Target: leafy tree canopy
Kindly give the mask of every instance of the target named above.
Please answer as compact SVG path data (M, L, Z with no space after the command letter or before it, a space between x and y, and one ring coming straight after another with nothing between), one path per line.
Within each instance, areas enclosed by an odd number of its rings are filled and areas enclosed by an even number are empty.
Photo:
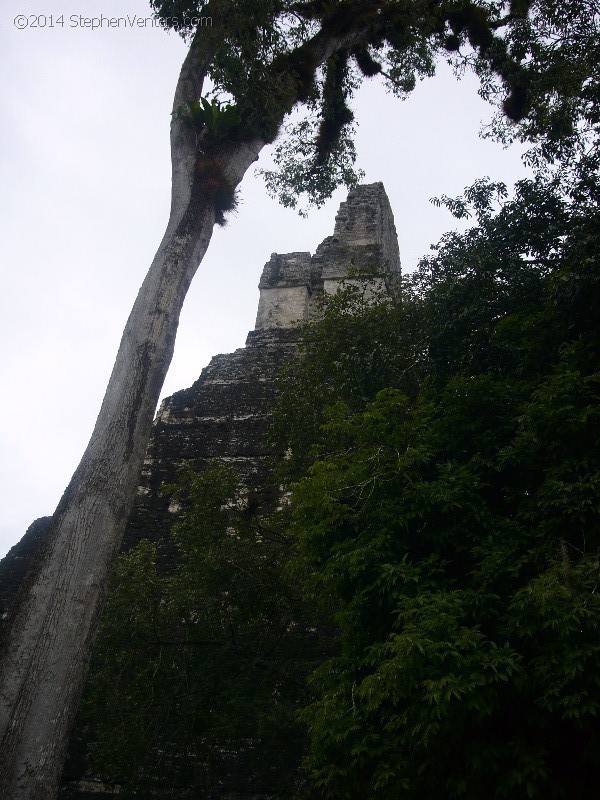
M293 489L294 528L307 591L339 627L339 653L316 670L312 680L314 699L301 714L310 735L309 768L327 798L553 798L594 796L600 765L595 729L599 700L598 596L599 389L598 357L600 353L597 184L588 175L566 195L559 183L540 178L518 184L516 197L494 213L490 203L500 187L481 181L450 205L459 213L476 212L479 224L465 234L448 234L404 286L401 303L371 306L354 293L329 300L324 319L306 341L307 352L283 393L308 399L315 420L312 452L297 445L288 471L302 476ZM340 365L340 341L330 334L337 328L347 340L345 366ZM372 342L367 342L369 316L375 325ZM326 388L320 405L315 388L323 382ZM395 355L388 359L384 352L388 341ZM294 442L294 421L286 424Z
M348 800L404 798L586 798L595 796L600 764L595 729L599 703L598 564L600 289L596 266L599 252L598 183L587 173L576 184L541 177L519 183L511 201L501 185L480 180L460 198L443 200L457 215L474 214L478 224L464 234L447 234L395 297L363 291L359 278L323 302L322 319L305 330L302 355L285 374L272 437L288 452L279 469L292 490L291 519L260 520L239 499L236 477L217 466L190 480L184 493L191 504L174 531L182 563L177 574L157 572L153 548L145 543L120 560L84 708L95 737L97 763L135 795L157 785L154 754L161 752L160 779L173 786L183 751L207 766L186 785L209 786L220 768L218 754L229 746L243 753L252 739L263 762L287 754L290 796L304 796L294 768L302 753L314 796Z
M312 203L321 204L341 182L352 186L356 179L351 97L363 81L379 77L393 94L404 99L412 90L418 80L434 74L436 60L446 58L458 74L473 69L481 81L481 94L498 105L500 113L487 132L506 141L516 138L536 143L529 159L537 163L581 156L589 145L589 134L598 127L599 14L597 4L588 0L512 0L506 3L493 0L309 0L300 3L289 0L209 0L150 0L158 18L198 45L223 114L229 113L226 129L231 142L257 138L271 143L281 131L286 117L285 134L275 148L276 169L263 171L268 189L286 205L295 206L303 194ZM200 105L193 122L203 122L199 143L202 151L228 146L222 135L225 126ZM213 26L194 27L199 17L210 17Z
M380 74L392 91L404 95L444 51L459 70L473 68L481 76L483 95L500 100L511 122L496 120L492 134L533 140L537 178L518 183L511 200L504 184L479 180L459 198L439 198L457 217L473 217L476 225L464 234L448 233L396 294L376 296L357 279L322 304L322 320L304 330L302 355L285 374L272 434L286 456L278 470L293 492L291 519L260 520L240 500L236 476L219 466L189 480L181 499L189 504L174 532L182 569L167 575L157 569L154 548L146 543L120 559L81 717L94 733L97 765L134 797L181 780L181 753L193 753L191 791L214 783L222 751L260 741L260 754L287 752L290 795L300 791L294 768L302 753L314 795L342 800L482 798L592 798L598 784L600 760L594 725L598 712L598 563L600 290L597 271L599 242L597 122L597 8L593 3L511 2L154 3L159 15L212 14L214 28L201 30L216 95L178 109L195 132L201 153L214 153L243 136L276 137L282 119L299 101L307 110L290 141L279 150L279 175L266 177L288 203L302 190L319 203L339 180L351 179L349 98L362 78ZM343 40L318 67L318 47L332 35ZM312 631L335 632L333 655L328 637L311 639Z

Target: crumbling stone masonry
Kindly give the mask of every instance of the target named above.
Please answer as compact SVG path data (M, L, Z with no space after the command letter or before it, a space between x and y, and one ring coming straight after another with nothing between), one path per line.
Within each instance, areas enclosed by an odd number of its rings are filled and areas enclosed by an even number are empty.
M334 234L323 241L313 257L309 252L273 254L265 266L259 284L260 296L255 329L249 333L245 346L231 354L215 356L190 389L178 392L164 401L157 415L140 482L137 501L126 532L124 546L129 547L142 538L149 538L161 545L166 541L165 533L176 509L161 492L161 485L173 482L179 469L187 465L200 470L212 457L230 461L251 491L260 493L268 484L269 458L273 454L266 441L271 409L275 400L277 376L283 363L296 348L298 339L296 323L314 315L316 297L324 292L332 293L347 276L349 268L364 270L377 266L384 268L386 281L394 282L399 278L400 266L397 237L392 212L382 183L356 187L341 205L336 218Z
M355 187L337 213L334 234L323 241L313 256L308 252L273 254L266 264L259 283L260 295L255 330L249 333L245 346L231 354L215 356L194 384L164 400L157 415L139 484L137 499L126 530L123 546L127 550L143 538L155 541L163 565L176 565L168 532L178 508L162 490L164 484L174 482L181 467L201 468L211 459L217 458L232 463L250 493L268 506L275 498L269 487L269 460L273 453L265 438L277 390L277 377L283 363L296 350L298 342L297 323L314 317L318 295L335 292L352 268L367 274L372 267L384 273L373 281L374 286L397 284L400 274L398 243L392 212L382 183ZM9 607L44 537L45 518L36 521L21 540L0 563L0 618L9 621ZM114 789L93 780L82 780L77 777L79 758L74 758L67 769L61 797L91 799L113 795ZM229 786L217 788L211 797L217 800L259 797L272 800L272 796L261 792L238 763Z

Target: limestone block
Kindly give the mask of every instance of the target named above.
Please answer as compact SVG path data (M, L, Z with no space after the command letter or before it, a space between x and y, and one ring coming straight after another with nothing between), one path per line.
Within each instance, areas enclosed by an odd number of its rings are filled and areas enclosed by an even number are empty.
M307 318L308 298L309 294L307 286L296 286L292 287L285 287L265 289L261 289L255 328L260 329L279 327L291 327Z

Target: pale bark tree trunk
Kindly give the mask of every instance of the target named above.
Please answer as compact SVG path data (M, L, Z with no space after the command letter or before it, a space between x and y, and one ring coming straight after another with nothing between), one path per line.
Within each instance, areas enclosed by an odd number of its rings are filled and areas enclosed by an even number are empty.
M22 592L4 638L0 666L0 799L5 800L49 800L56 795L68 742L109 581L110 568L117 553L133 501L160 391L172 356L179 315L188 287L208 246L215 220L213 205L203 202L196 165L197 149L195 133L174 114L171 135L173 189L170 217L164 236L128 319L105 397L88 447L54 514L41 557ZM182 68L175 93L174 110L200 96L204 76L211 57L201 52L198 31ZM265 143L261 139L228 145L218 161L231 187L237 186ZM316 63L322 63L334 52L352 41L316 35L311 43Z
M5 637L0 676L0 797L7 800L48 800L55 795L73 721L107 587L110 568L118 549L133 500L159 395L172 355L179 315L188 287L208 246L214 223L214 208L203 203L195 172L196 149L194 133L174 116L172 128L173 192L168 227L128 319L108 387L89 445L55 513L37 570L24 590ZM197 44L192 46L183 66L175 94L174 108L199 97L205 65ZM263 142L240 144L223 159L222 168L232 186L236 186L257 156Z

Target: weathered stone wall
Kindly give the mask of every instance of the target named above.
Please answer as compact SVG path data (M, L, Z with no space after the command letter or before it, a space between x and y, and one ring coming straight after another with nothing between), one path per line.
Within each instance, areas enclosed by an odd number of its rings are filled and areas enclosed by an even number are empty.
M313 259L313 269L324 279L342 279L347 276L349 267L367 271L371 267L385 270L391 277L398 277L401 269L397 235L390 205L382 183L376 183L358 187L349 193L347 201L342 203L338 212L333 236L325 239L319 246Z
M390 205L382 182L358 187L349 193L347 201L342 203L336 217L334 233L320 244L314 256L306 251L284 255L273 254L265 266L259 286L260 294L256 328L287 327L311 317L315 311L315 299L324 292L335 293L341 280L346 279L351 269L368 274L370 270L384 271L386 278L373 282L378 285L385 281L390 288L396 285L400 276L400 260L397 235Z
M124 547L128 549L144 537L157 543L160 554L170 558L167 532L178 508L162 490L163 485L176 482L178 472L186 468L201 470L210 459L217 458L233 465L250 492L258 496L258 503L269 502L269 459L275 453L265 440L277 390L277 377L286 359L297 349L298 333L294 328L276 328L254 331L248 335L246 346L231 354L215 356L196 382L188 389L178 392L164 401L156 417L152 438L146 456L138 490L138 497L125 533Z

